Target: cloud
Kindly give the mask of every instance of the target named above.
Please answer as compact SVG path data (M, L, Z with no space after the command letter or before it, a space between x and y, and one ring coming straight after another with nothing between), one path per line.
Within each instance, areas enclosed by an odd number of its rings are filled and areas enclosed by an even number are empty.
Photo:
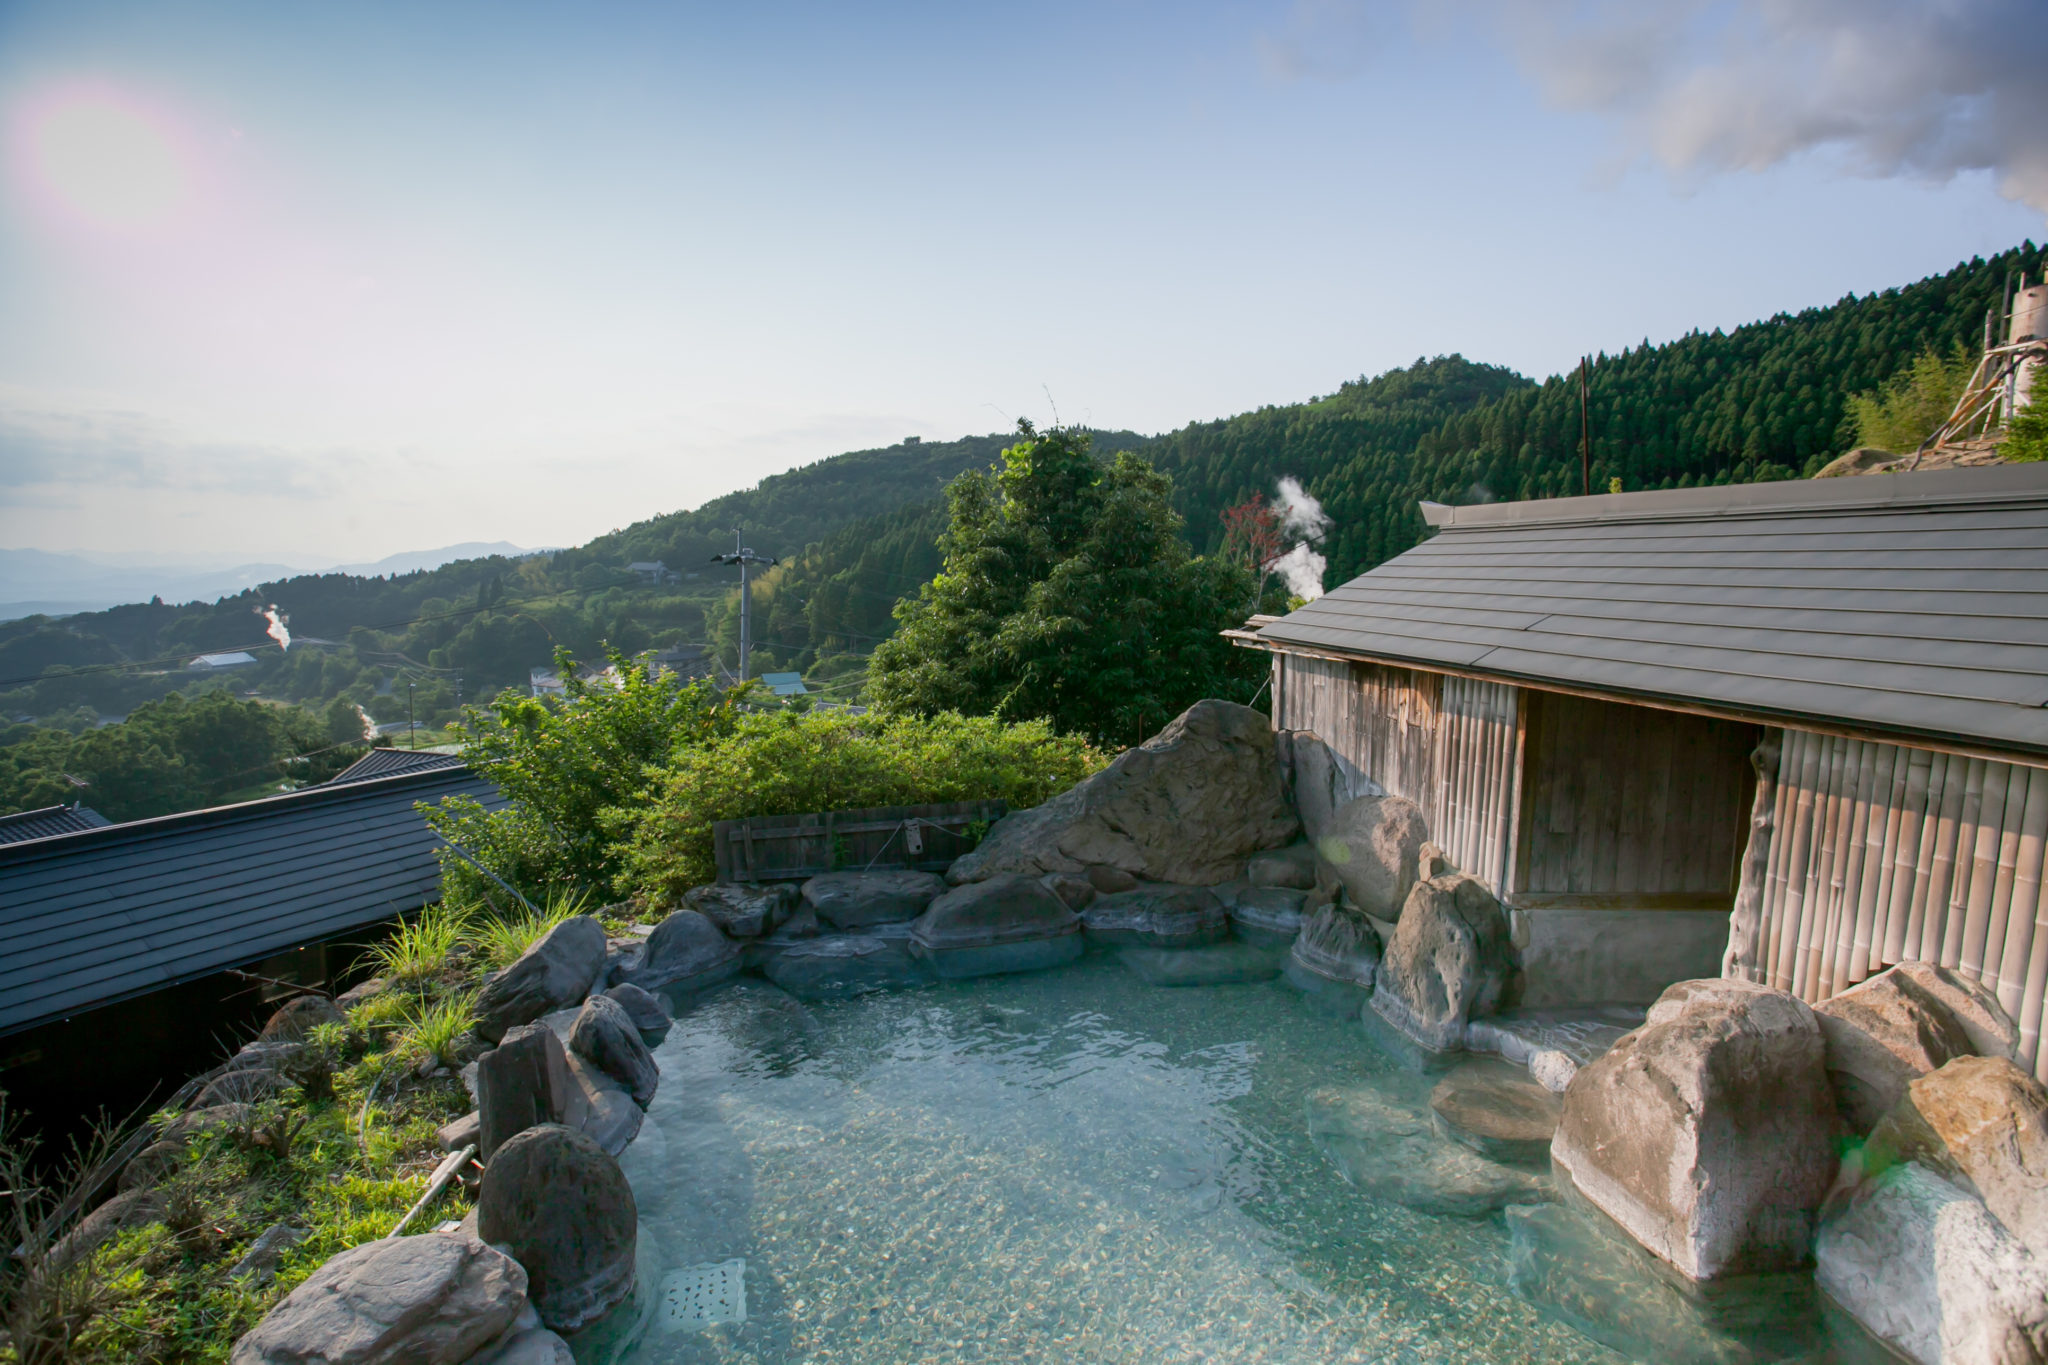
M1474 0L1547 100L1562 108L1600 113L1619 121L1628 157L1646 156L1678 173L1762 170L1808 152L1832 152L1855 174L1944 181L1962 172L1990 171L2006 196L2048 213L2048 16L2039 0L1613 0Z
M1259 35L1256 44L1261 66L1268 75L1285 80L1308 78L1339 80L1357 76L1368 64L1382 41L1378 23L1394 9L1383 0L1294 0L1277 30Z
M162 419L132 410L68 403L17 391L0 391L0 505L73 505L80 494L111 488L174 490L181 492L260 491L269 496L310 500L331 497L360 471L361 461L345 453L327 452L315 458L253 444L192 438Z

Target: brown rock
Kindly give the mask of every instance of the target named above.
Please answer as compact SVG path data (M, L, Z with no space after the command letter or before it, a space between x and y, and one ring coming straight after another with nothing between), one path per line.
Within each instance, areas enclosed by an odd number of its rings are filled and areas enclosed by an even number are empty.
M1836 1173L1835 1141L1839 1128L1820 1029L1810 1007L1788 993L1737 980L1711 979L1676 983L1649 1010L1645 1024L1575 1073L1565 1093L1562 1118L1551 1147L1554 1168L1642 1245L1695 1281L1743 1273L1797 1269L1809 1254L1817 1211Z
M2048 1089L2006 1057L1960 1057L1907 1085L1905 1097L1873 1130L1865 1154L1865 1171L1875 1174L1901 1161L1915 1160L1974 1192L2012 1235L2036 1253L2048 1255Z
M1547 1160L1551 1140L1562 1112L1561 1100L1531 1079L1526 1069L1491 1060L1458 1068L1440 1081L1431 1093L1430 1104L1437 1132L1495 1161L1527 1163Z
M1102 894L1115 894L1135 889L1139 884L1137 878L1120 868L1097 864L1087 868L1084 874L1095 890Z
M1395 796L1365 796L1352 801L1333 815L1328 830L1316 844L1323 866L1359 909L1382 920L1394 920L1400 915L1420 874L1420 856L1430 834L1420 808L1414 802Z
M331 1023L346 1026L346 1016L334 1002L321 995L308 994L296 997L275 1011L259 1033L258 1042L303 1042L312 1029L322 1024Z
M1451 872L1414 885L1377 970L1372 1006L1379 1016L1421 1045L1439 1052L1463 1049L1467 1019L1494 1013L1508 1004L1517 962L1507 913L1483 882L1466 874Z
M1152 739L1118 756L1109 767L1038 807L1011 813L996 823L978 848L957 860L946 876L955 885L1007 873L1037 876L1107 864L1147 881L1211 886L1237 878L1251 853L1291 843L1301 828L1287 794L1270 723L1264 714L1234 703L1211 699L1196 703Z
M1902 1098L1910 1081L1972 1051L1968 1036L1949 1012L1894 968L1813 1007L1825 1040L1828 1072L1843 1114L1855 1132L1866 1133Z
M1318 875L1317 854L1313 844L1303 843L1255 854L1248 862L1247 878L1253 887L1285 888L1306 891L1315 887Z
M1967 1035L1972 1053L1988 1057L2014 1057L2018 1040L2018 1027L1991 990L1980 982L1937 964L1915 962L1896 965L1886 973L1907 982L1929 999L1945 1008Z

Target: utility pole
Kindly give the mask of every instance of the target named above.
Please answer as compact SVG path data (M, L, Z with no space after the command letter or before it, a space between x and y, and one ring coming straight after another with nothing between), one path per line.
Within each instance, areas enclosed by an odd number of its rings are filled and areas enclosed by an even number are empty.
M743 544L740 529L735 529L735 551L714 555L711 562L725 564L736 564L740 570L740 622L738 656L739 683L747 682L751 642L749 569L754 566L773 566L778 562L775 558L761 556Z
M1590 495L1590 435L1589 412L1589 370L1587 358L1582 356L1580 371L1582 433L1581 445L1582 495Z
M416 750L416 724L414 718L414 681L408 677L408 747Z

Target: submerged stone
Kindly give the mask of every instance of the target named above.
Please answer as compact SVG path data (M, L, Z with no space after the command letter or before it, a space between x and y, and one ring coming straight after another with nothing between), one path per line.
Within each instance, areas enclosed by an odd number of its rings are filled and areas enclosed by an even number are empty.
M1432 1091L1430 1105L1437 1132L1497 1162L1527 1164L1545 1162L1562 1107L1560 1100L1530 1078L1525 1069L1490 1060L1463 1065L1443 1078Z
M845 998L877 990L897 989L924 984L929 978L909 953L907 939L848 934L825 936L801 942L776 955L765 967L766 975L777 986L799 999L830 999Z
M1372 1090L1328 1086L1311 1092L1304 1101L1308 1131L1346 1180L1371 1198L1393 1202L1425 1212L1477 1217L1511 1204L1535 1202L1548 1198L1548 1184L1540 1175L1502 1165L1437 1135L1426 1112L1397 1103Z
M1123 964L1148 985L1165 987L1236 984L1268 980L1278 975L1285 958L1285 950L1242 943L1224 943L1209 946L1175 949L1126 947L1119 952Z
M1219 941L1227 935L1230 921L1221 900L1206 887L1146 887L1097 899L1081 915L1088 937L1106 944L1158 948L1190 947Z
M1577 1069L1591 1063L1644 1021L1646 1010L1636 1006L1600 1005L1583 1007L1515 1009L1468 1021L1464 1043L1470 1052L1494 1054L1511 1063L1525 1066L1536 1080L1553 1093L1563 1093Z
M1292 945L1303 927L1306 892L1290 888L1252 886L1240 890L1233 899L1229 912L1230 925L1238 937L1249 943L1261 946L1286 948Z

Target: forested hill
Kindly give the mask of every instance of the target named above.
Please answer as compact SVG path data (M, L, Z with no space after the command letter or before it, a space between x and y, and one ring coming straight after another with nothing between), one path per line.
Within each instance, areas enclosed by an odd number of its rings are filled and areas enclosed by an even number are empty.
M1597 356L1589 369L1593 487L1602 491L1615 476L1627 491L1804 476L1855 442L1845 411L1849 396L1881 386L1923 350L1981 345L1985 314L2021 270L2039 278L2048 252L2029 244L1986 260L1973 260L1917 283L1739 327ZM1147 447L1147 455L1177 480L1177 501L1197 549L1221 543L1221 510L1293 473L1322 502L1335 523L1325 547L1331 583L1341 582L1418 543L1426 532L1415 505L1421 499L1452 503L1559 496L1579 492L1580 409L1576 372L1535 386L1452 357L1349 386L1329 399L1181 428ZM1434 407L1456 410L1425 426L1416 421Z

